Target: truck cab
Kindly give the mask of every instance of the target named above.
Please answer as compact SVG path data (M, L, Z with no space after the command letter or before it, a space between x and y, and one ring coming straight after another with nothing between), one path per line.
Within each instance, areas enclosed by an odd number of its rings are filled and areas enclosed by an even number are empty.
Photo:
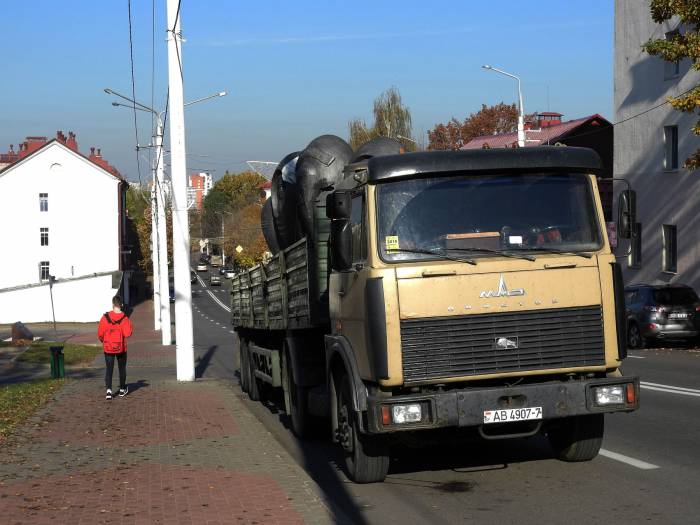
M601 165L595 152L580 148L536 148L418 153L375 158L347 168L347 176L327 199L327 214L332 218L330 244L332 267L328 288L330 334L325 337L334 435L346 452L358 478L370 478L388 467L387 434L445 427L471 427L487 440L547 433L558 458L575 462L595 458L603 438L603 414L638 408L638 378L622 376L620 368L626 352L623 286L620 269L609 246L596 181Z

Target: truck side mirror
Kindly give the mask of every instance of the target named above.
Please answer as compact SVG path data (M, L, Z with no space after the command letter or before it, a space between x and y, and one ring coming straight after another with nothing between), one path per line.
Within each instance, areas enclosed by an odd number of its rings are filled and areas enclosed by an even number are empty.
M620 192L618 199L618 237L628 239L632 237L634 226L636 222L636 193L632 190L627 190Z
M350 192L344 191L337 191L329 194L326 199L326 214L329 219L349 219L351 211L351 196Z

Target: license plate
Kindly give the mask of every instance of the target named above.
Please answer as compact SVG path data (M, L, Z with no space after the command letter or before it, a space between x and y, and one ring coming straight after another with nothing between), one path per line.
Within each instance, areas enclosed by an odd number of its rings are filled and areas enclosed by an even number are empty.
M676 319L686 319L690 317L690 314L686 313L670 313L669 316L669 318Z
M484 411L484 424L501 423L530 420L538 420L542 419L542 407L530 407L528 408L507 409Z

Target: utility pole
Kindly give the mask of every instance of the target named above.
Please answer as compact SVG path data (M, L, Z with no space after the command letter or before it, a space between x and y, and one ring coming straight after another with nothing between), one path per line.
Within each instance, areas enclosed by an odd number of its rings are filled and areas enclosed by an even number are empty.
M154 320L154 330L161 330L161 323L162 301L159 270L158 234L157 221L157 212L158 204L156 196L157 190L156 166L152 166L151 210L151 221L152 277Z
M155 171L157 181L156 188L157 218L158 256L160 298L160 313L162 344L167 345L172 344L171 321L169 295L168 261L167 246L167 232L166 213L164 196L165 191L163 136L163 127L160 115L156 115L157 119L157 125L154 139L156 164Z
M222 235L221 244L222 262L222 266L225 267L225 254L224 245L225 241L224 224L224 215L222 212Z
M171 175L172 189L173 243L174 270L176 330L176 355L177 377L178 381L194 381L193 323L191 302L192 298L190 278L189 228L188 219L184 111L181 40L179 0L167 0L169 104L170 118Z

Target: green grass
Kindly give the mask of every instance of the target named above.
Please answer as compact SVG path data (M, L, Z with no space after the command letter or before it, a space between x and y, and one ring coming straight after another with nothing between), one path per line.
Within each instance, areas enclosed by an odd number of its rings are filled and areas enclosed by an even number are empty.
M101 348L97 346L69 344L63 344L64 366L88 364L101 352ZM49 347L59 345L60 343L43 341L34 343L24 352L17 357L16 362L27 363L50 363L50 352Z
M4 441L12 429L24 422L43 405L50 400L52 396L60 387L64 385L66 380L57 380L43 379L29 382L0 386L0 444Z

